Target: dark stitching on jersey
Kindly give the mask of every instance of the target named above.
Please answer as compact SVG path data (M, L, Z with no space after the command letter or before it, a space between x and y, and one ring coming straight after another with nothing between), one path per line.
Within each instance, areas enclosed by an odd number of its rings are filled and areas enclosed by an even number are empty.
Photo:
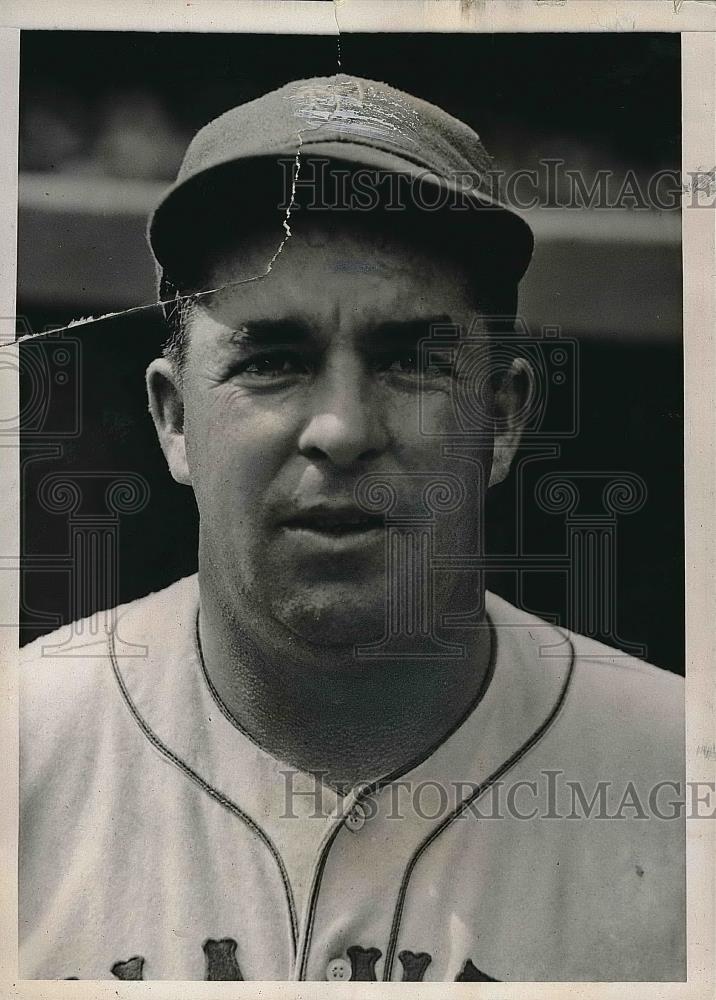
M200 610L197 609L195 624L195 648L203 679L216 705L232 727L259 749L262 753L271 755L269 751L256 740L234 717L229 710L211 679L207 670L202 648L199 621ZM294 765L290 765L300 774L304 774L316 781L316 772L304 771ZM342 793L337 786L326 780L325 784L331 788L342 798ZM274 761L280 759L274 757Z
M266 752L262 746L245 730L231 714L213 683L209 675L204 658L201 642L199 616L198 608L195 620L195 644L200 666L204 680L217 706L232 727L262 751ZM308 901L306 926L311 929L317 903L318 888L314 896L314 887L320 887L323 872L331 846L342 825L342 817L331 830L329 839L320 850L317 864L314 870ZM307 958L308 948L302 950L300 962L299 980L303 979ZM297 951L297 942L294 951Z
M476 696L464 712L441 737L437 738L424 753L401 767L378 779L375 787L370 786L370 792L367 785L363 795L371 794L396 780L420 765L453 736L456 732L476 709L482 700L493 678L496 659L496 648L497 644L494 626L489 615L485 615L491 639L490 654L486 672ZM199 608L195 620L195 648L204 680L216 705L231 725L264 753L269 752L244 729L232 715L212 681L207 671L202 649L199 625ZM341 789L329 781L324 782L342 797ZM300 773L315 778L315 773L295 768Z
M345 820L344 815L332 829L326 841L321 849L318 862L314 870L309 896L309 901L306 913L305 932L300 958L300 962L297 979L303 981L307 963L313 925L320 887L324 871L332 845L342 827Z
M294 898L283 859L268 835L253 819L219 791L209 784L196 772L169 749L145 722L131 698L125 684L116 659L114 639L114 630L109 632L109 651L114 673L122 695L129 710L142 732L152 745L188 777L201 787L207 794L243 822L267 847L277 865L283 884L289 912L293 956L295 960L298 933L298 928Z
M384 966L383 977L384 982L390 981L400 927L409 881L420 858L427 849L444 831L451 823L497 781L526 755L543 737L555 721L565 701L574 671L575 659L575 652L572 640L568 637L571 652L569 668L556 702L548 716L526 742L447 816L422 842L415 851L406 867L398 894Z
M492 680L496 661L497 641L494 626L488 614L486 618L491 638L490 655L485 675L475 698L448 731L434 742L423 754L366 787L356 801L373 794L423 763L458 730L476 709L482 700ZM305 934L301 951L297 978L302 981L305 973L321 882L331 848L345 820L344 815L331 831L321 850L313 874L306 912ZM217 706L230 724L259 748L263 749L238 723L231 714L209 676L203 656L199 627L199 610L195 619L195 643L200 665L205 682Z
M491 641L489 662L486 672L477 694L466 710L446 733L438 739L422 754L402 767L397 769L367 785L356 798L356 803L385 787L423 763L438 749L449 740L473 713L481 702L493 678L496 660L497 644L496 632L490 617L486 615ZM321 849L318 862L315 869L308 898L309 902L306 913L306 923L297 978L302 981L305 974L320 886L330 849L347 816L347 812L339 820Z
M495 628L490 617L486 613L486 619L490 636L490 655L485 675L475 697L455 723L422 754L418 756L406 765L396 769L378 780L375 787L370 794L390 784L424 763L441 747L449 740L474 712L482 701L493 679L496 661L497 645L497 640Z
M206 668L201 641L199 618L201 609L197 608L195 619L194 639L195 649L203 678L215 703L221 712L234 729L265 753L267 752L237 720L233 717L212 681Z

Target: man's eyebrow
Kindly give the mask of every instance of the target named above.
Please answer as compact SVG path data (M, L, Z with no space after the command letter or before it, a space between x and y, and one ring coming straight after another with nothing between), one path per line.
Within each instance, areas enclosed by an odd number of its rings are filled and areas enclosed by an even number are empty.
M275 345L297 345L307 343L311 338L312 332L309 326L297 319L285 318L275 319L259 319L247 321L231 332L227 341L230 346L241 347L265 347ZM413 344L430 335L433 326L443 326L452 324L451 318L446 314L441 314L404 320L396 319L387 320L370 326L367 332L367 337L370 342L398 341L405 344Z
M274 344L296 344L305 342L310 336L310 331L307 326L297 320L289 319L261 319L248 321L242 324L230 334L228 340L231 345L253 345L268 346Z

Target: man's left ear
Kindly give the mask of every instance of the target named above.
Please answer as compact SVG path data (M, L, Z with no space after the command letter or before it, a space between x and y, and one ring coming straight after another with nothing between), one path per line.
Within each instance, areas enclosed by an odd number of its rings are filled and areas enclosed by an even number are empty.
M495 391L494 403L495 409L495 432L492 463L489 483L490 487L501 482L507 477L515 454L519 445L526 417L531 410L536 386L533 368L525 358L520 357L513 359L510 368Z

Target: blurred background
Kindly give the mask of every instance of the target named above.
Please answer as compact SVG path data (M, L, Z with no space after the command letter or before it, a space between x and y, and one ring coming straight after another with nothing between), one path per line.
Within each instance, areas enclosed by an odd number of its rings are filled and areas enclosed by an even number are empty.
M638 206L627 198L622 208L544 209L529 212L538 243L535 259L522 288L521 314L534 335L547 326L574 344L569 397L551 400L554 437L524 465L524 474L494 491L487 517L490 550L536 557L530 573L491 573L489 586L532 611L584 629L558 560L570 551L570 523L530 501L545 475L631 475L644 483L645 503L636 511L603 520L618 542L609 569L616 601L616 621L596 620L586 630L677 672L683 672L683 435L680 212ZM189 138L208 120L289 80L337 72L335 37L25 31L21 39L20 193L18 259L19 333L51 329L77 319L153 302L154 270L144 237L147 215L174 176ZM24 642L108 601L132 599L195 569L196 514L191 496L171 482L154 439L143 396L142 371L166 334L156 309L77 328L26 350L22 382L26 407L32 404L40 368L48 380L41 408L25 421L22 627ZM678 35L345 35L341 36L341 71L387 82L440 105L478 130L500 169L535 170L541 161L560 159L590 187L599 171L611 171L610 192L615 198L630 175L644 193L657 171L681 169L680 41ZM118 519L121 552L118 576L108 587L80 586L67 562L75 542L71 520L101 518L100 488L88 472L133 473L147 484L147 501ZM72 514L40 499L46 477L72 471L83 474L85 501ZM575 406L580 420L567 434Z

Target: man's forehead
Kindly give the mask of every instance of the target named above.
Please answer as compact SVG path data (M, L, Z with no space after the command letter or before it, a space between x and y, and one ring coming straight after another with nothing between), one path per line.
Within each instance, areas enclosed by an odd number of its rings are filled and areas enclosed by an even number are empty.
M209 317L217 335L223 337L243 328L256 330L260 326L291 324L310 333L352 332L369 334L376 329L401 326L406 329L412 324L424 334L433 322L463 326L475 324L474 308L458 285L451 289L443 283L435 282L434 286L418 285L413 281L374 279L373 271L363 275L347 270L349 262L344 262L345 271L335 270L331 281L322 281L318 275L311 281L299 277L289 281L265 279L247 283L228 283L200 300L195 314ZM354 260L355 267L363 266Z

